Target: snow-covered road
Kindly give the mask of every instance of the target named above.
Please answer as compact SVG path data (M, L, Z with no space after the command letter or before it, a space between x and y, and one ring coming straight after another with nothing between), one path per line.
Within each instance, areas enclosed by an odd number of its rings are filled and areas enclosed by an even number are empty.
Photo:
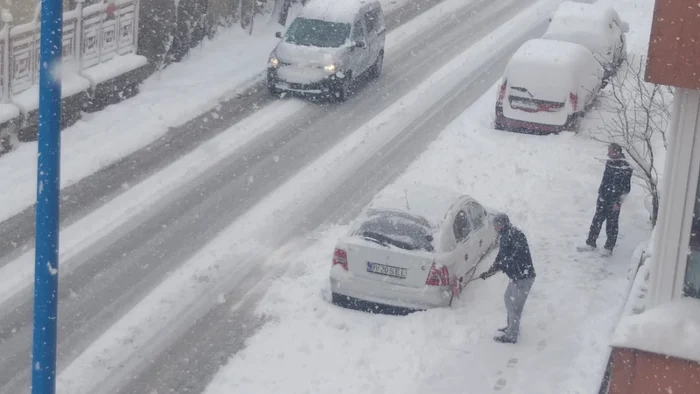
M508 57L521 42L542 32L547 15L557 1L483 0L467 2L445 2L453 9L440 21L426 14L389 33L385 71L380 80L362 88L344 104L320 105L291 100L265 104L265 108L215 137L155 175L110 194L112 200L101 208L97 197L89 207L97 210L75 220L62 231L62 281L59 341L59 389L71 393L203 390L223 359L241 348L243 341L261 320L253 312L256 298L248 296L262 291L267 281L281 272L270 261L286 260L304 249L305 241L294 240L317 227L351 217L419 154L438 133L498 79ZM27 388L31 325L31 252L15 249L0 270L0 384L3 392L16 393ZM526 23L505 23L535 2L537 7L520 16ZM229 238L214 237L226 229ZM286 244L283 252L272 253Z

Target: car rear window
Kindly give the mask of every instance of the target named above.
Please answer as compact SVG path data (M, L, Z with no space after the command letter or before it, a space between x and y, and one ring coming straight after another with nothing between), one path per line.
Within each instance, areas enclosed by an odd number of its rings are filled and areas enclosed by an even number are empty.
M391 212L376 212L364 221L354 233L356 235L367 238L382 244L389 244L407 250L420 250L433 251L432 239L432 230L426 220L421 218L417 218L409 215Z

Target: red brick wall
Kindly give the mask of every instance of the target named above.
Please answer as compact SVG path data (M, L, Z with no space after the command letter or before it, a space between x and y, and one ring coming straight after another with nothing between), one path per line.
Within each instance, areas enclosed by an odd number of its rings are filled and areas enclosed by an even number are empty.
M700 394L700 363L662 355L624 348L613 348L609 394Z
M700 0L656 0L651 32L646 73L646 80L658 84L700 90Z

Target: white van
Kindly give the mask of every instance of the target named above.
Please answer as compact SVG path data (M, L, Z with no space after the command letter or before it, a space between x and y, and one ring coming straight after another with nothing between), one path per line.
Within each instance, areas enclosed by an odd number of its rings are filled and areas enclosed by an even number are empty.
M600 64L588 49L578 44L553 40L535 39L526 42L516 51L507 65L499 91L496 107L495 129L543 133L557 133L564 130L578 132L581 118L594 102L601 87L604 71Z
M277 37L282 38L269 57L267 75L268 88L271 94L276 95L282 92L291 92L329 96L343 100L347 98L353 82L362 75L368 75L375 78L379 77L383 64L386 30L384 17L381 5L377 0L312 0L306 4L298 17L293 21L285 34L277 33Z

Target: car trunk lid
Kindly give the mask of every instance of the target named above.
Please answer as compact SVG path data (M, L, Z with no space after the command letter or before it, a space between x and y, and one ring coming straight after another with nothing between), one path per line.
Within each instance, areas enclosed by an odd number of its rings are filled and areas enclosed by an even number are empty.
M434 260L432 253L424 251L409 251L396 246L390 245L380 239L375 239L370 236L354 236L347 240L346 246L348 270L355 275L369 280L413 287L421 287L425 285Z

